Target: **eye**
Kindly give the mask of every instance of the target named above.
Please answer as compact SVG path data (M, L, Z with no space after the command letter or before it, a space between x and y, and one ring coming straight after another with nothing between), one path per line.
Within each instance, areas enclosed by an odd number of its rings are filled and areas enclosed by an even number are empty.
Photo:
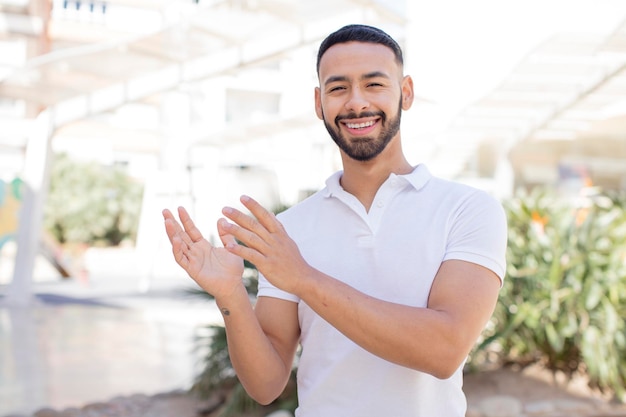
M347 89L344 86L338 85L337 86L333 86L328 89L329 94L330 93L339 91Z
M376 82L372 82L367 84L368 87L383 87L383 84L381 83Z

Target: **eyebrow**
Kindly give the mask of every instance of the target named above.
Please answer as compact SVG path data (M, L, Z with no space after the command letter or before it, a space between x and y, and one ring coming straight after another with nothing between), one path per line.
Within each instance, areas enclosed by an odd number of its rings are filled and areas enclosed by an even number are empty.
M383 72L379 71L372 71L374 72L367 73L361 76L359 79L364 80L383 77L382 78L390 79L390 76ZM337 75L339 76L332 76L327 79L324 83L325 86L332 83L337 82L344 82L349 81L349 77L345 76Z

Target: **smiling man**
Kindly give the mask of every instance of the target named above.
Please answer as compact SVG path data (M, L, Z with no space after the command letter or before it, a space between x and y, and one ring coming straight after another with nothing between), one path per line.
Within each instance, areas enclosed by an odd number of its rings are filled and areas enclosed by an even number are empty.
M355 42L350 42L334 48L321 46L318 61L318 75L322 87L316 89L316 110L318 117L322 119L331 137L345 155L358 161L368 161L379 155L400 131L401 111L410 108L413 98L411 78L402 79L402 58L400 50L395 51L382 44L372 45ZM344 67L349 71L357 71L368 63L363 61L371 58L398 64L370 72L351 76L346 73L341 75L334 73ZM336 60L348 62L354 68L348 69L346 65L336 66ZM320 69L322 55L324 55L324 67ZM346 135L354 136L350 141ZM326 68L330 68L330 73L326 73Z
M232 363L242 384L253 398L267 405L279 396L287 382L298 345L302 347L298 368L298 417L407 417L464 417L467 405L462 389L462 371L466 358L493 312L505 271L506 221L501 205L481 190L433 177L423 164L411 166L401 149L400 114L410 108L414 98L412 78L403 74L402 50L390 36L375 27L351 24L329 35L320 46L317 66L319 86L315 91L315 109L341 153L343 169L329 178L324 189L276 217L246 195L240 200L253 216L226 206L217 227L224 247L214 247L204 238L184 209L179 207L180 225L169 210L164 210L165 226L176 260L202 288L214 296L224 318ZM253 308L242 282L243 258L255 264L260 272L258 300Z

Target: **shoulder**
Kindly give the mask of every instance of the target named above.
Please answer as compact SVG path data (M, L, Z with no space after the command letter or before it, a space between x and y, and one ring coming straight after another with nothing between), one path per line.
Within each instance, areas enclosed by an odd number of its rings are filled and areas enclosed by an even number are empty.
M442 219L455 236L464 236L468 233L474 233L478 235L491 234L497 241L501 241L506 236L507 224L506 214L502 203L493 195L482 189L466 184L433 176L420 191L432 215Z
M413 171L405 177L412 185L415 190L418 191L419 198L425 198L431 201L453 204L455 202L459 202L467 200L486 200L497 201L492 196L485 191L476 187L457 181L442 178L432 174L424 164L417 165Z
M459 182L436 177L432 177L424 188L424 192L428 194L428 197L439 202L452 209L469 208L473 208L486 211L504 211L501 202L488 192L470 185Z

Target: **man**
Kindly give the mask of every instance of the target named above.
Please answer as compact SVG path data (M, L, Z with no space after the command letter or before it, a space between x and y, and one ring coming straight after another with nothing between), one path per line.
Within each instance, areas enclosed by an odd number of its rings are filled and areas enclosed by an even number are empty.
M179 209L182 228L169 211L164 211L165 225L176 260L202 288L214 296L224 318L233 366L248 393L261 404L271 403L285 388L299 343L302 348L298 369L299 417L465 416L466 402L462 389L462 369L467 356L492 314L505 271L506 222L501 205L482 191L433 177L423 165L411 166L401 151L400 114L411 107L414 97L412 78L403 75L403 54L395 41L377 28L352 24L330 35L320 46L317 65L319 86L315 91L315 109L341 153L343 170L330 177L324 189L276 217L246 195L240 200L253 216L226 206L217 226L224 248L212 247L202 236L184 209ZM241 280L243 258L253 263L260 271L258 299L253 309Z

